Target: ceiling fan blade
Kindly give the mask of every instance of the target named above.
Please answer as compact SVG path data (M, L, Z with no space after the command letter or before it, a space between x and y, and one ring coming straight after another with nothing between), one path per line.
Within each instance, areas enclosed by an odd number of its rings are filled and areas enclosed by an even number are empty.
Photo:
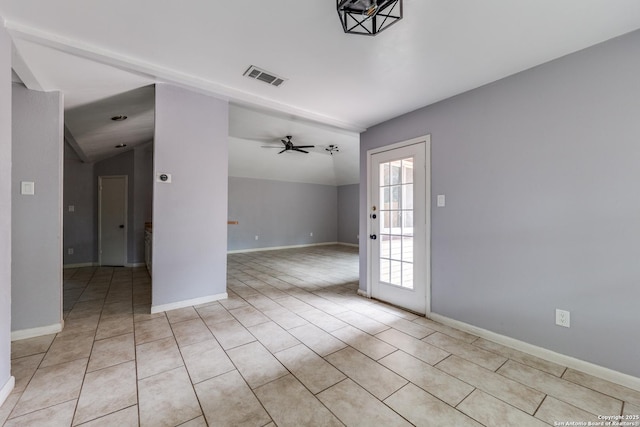
M313 148L316 146L312 145L306 145L302 146L296 146L296 148Z
M284 149L277 154L282 154L284 152L288 150L286 148Z
M308 153L308 151L303 150L297 147L296 147L294 148L293 149L293 150L298 151L304 153Z

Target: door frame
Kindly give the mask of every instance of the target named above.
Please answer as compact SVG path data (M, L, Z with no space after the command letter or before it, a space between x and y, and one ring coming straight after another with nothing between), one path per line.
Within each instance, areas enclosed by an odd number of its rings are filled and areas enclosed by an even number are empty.
M380 147L368 150L366 154L367 169L366 194L367 192L366 211L365 211L367 250L366 281L366 294L369 299L372 295L372 276L373 278L372 241L368 237L372 232L371 223L369 215L373 197L372 194L373 188L371 184L372 176L372 157L376 154L425 142L425 207L425 252L425 294L426 298L425 307L425 315L428 316L431 312L431 134L422 136Z
M123 254L124 261L123 266L128 266L128 187L128 175L105 175L98 177L98 252L99 258L98 262L99 266L103 266L102 259L102 182L104 178L124 178L124 231L125 237L124 241Z

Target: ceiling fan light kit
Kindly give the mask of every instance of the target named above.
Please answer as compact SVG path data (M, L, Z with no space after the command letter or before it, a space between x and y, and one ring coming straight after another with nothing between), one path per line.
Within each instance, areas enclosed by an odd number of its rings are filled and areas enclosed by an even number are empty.
M337 10L343 29L345 33L374 36L402 19L403 13L402 0L337 0Z
M325 148L325 150L329 152L330 155L333 155L335 151L336 152L339 152L339 149L337 145L333 144L332 144Z

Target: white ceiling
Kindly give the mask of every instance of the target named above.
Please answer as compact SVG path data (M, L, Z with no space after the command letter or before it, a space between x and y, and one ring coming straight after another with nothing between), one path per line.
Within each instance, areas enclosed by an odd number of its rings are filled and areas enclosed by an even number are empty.
M359 182L359 136L351 132L312 122L307 120L273 112L268 113L255 109L231 105L230 112L229 134L231 135L229 147L229 175L233 176L334 185L354 184ZM285 135L291 135L294 145L313 145L316 147L305 149L310 154L288 151L278 155L283 145L281 141ZM340 150L332 155L325 149L330 145L337 146ZM266 148L275 145L278 149Z
M14 70L29 88L64 91L69 130L83 149L102 137L100 144L112 144L105 135L113 135L116 143L130 137L132 145L143 139L144 131L135 134L132 128L88 130L90 111L116 111L115 96L161 81L174 83L230 100L235 105L250 106L249 110L239 109L235 113L256 116L255 111L276 111L278 118L306 119L324 124L316 130L318 140L329 140L335 128L350 131L352 136L372 125L614 37L640 28L640 0L404 0L404 19L375 38L343 34L333 0L295 2L291 0L237 1L208 0L135 2L123 0L92 2L73 0L0 0L0 12L15 42ZM232 125L232 137L240 139L280 138L289 133L302 143L314 137L310 133L297 135L279 120L264 121L252 133L241 128L253 126L243 118L240 127ZM241 76L248 66L253 64L288 79L279 89ZM341 184L341 166L333 160L334 178ZM86 148L87 160L106 155ZM299 153L283 153L280 161ZM138 115L145 108L138 102Z

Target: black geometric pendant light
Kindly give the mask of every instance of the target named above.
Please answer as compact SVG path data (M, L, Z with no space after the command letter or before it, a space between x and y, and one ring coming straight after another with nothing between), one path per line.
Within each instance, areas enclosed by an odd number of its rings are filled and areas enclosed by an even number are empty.
M345 33L375 36L377 34L402 19L402 0L337 0L337 9L343 29Z

